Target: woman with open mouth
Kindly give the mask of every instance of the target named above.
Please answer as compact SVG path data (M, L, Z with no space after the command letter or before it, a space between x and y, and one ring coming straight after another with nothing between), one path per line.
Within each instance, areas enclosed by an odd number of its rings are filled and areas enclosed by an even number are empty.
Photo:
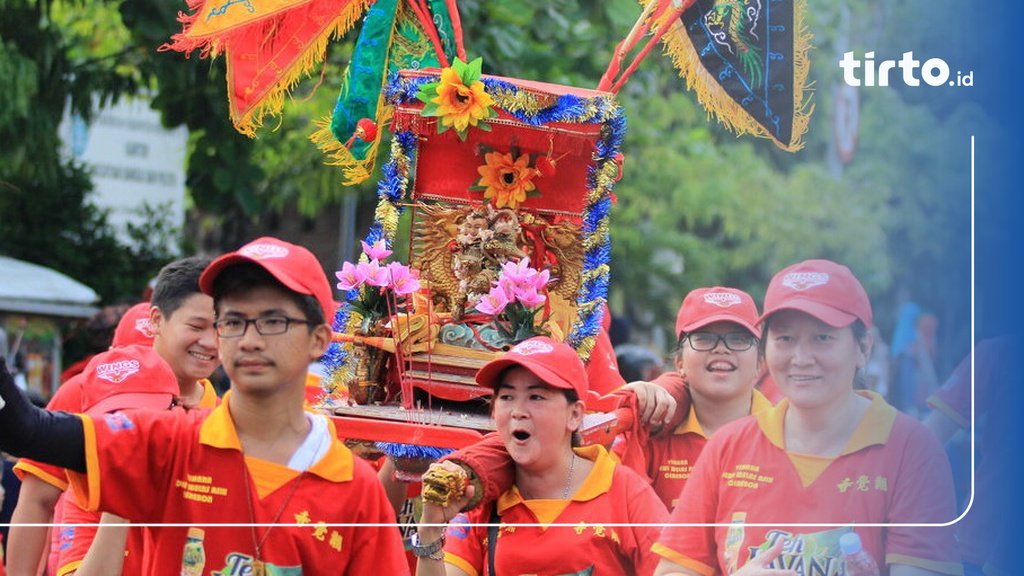
M419 558L417 575L511 574L651 574L659 558L649 551L669 513L648 483L638 473L617 464L602 446L580 447L576 432L582 423L588 391L585 367L576 352L567 344L540 336L520 342L502 357L485 365L476 375L477 384L494 389L492 413L499 434L514 462L515 484L492 505L479 507L466 513L456 514L472 496L472 489L442 506L425 501L413 550ZM447 462L433 466L457 467Z

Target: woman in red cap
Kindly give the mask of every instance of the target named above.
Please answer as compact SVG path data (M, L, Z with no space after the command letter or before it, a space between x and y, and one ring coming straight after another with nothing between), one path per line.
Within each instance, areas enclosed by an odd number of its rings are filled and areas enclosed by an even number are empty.
M648 482L632 470L616 464L602 446L577 447L576 432L582 422L588 389L585 366L570 345L538 336L517 345L500 358L485 365L475 377L478 384L494 389L492 413L498 432L514 462L515 484L494 503L456 516L472 495L472 488L443 507L426 502L412 549L419 558L417 575L510 574L651 574L658 560L649 550L668 514ZM487 523L501 525L488 534ZM433 465L457 468L449 462Z
M784 269L771 280L764 302L762 355L769 371L786 397L779 405L724 427L708 442L654 551L662 556L656 575L767 574L843 574L843 548L852 549L857 539L885 575L963 574L951 526L906 526L910 524L944 524L956 519L951 473L941 446L921 423L895 410L874 392L855 390L855 382L862 377L871 349L871 305L863 288L847 267L825 260L808 260ZM714 524L718 526L682 526L678 524ZM845 574L861 574L846 565Z

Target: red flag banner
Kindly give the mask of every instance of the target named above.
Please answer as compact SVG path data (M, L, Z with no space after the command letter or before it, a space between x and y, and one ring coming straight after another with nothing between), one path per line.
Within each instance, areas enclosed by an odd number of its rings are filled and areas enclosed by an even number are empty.
M227 77L231 118L237 130L252 137L266 115L279 113L286 93L324 59L327 44L331 39L344 35L363 14L373 0L251 0L244 2L233 0L213 0L193 3L195 10L192 15L179 15L185 29L160 48L188 53L200 48L202 57L223 53L227 59Z
M233 29L251 24L276 14L287 12L312 0L216 0L202 3L198 12L194 16L185 16L192 23L184 33L186 37L193 39L207 38L219 36Z

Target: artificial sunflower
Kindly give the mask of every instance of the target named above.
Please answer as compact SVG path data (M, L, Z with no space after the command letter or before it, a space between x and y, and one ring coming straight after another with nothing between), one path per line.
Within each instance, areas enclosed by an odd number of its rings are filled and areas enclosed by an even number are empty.
M426 117L439 117L438 134L454 127L461 140L465 140L467 131L470 126L489 131L490 127L485 120L498 114L493 109L494 100L486 91L484 83L480 80L482 59L478 58L469 63L456 59L451 67L444 68L441 72L440 81L423 85L417 94L417 98L426 104L420 114Z
M526 154L516 156L512 153L489 152L484 155L485 164L478 167L479 178L471 190L484 190L484 200L490 200L496 208L509 208L515 210L529 196L538 196L534 179L538 174L537 170L531 165L531 157Z

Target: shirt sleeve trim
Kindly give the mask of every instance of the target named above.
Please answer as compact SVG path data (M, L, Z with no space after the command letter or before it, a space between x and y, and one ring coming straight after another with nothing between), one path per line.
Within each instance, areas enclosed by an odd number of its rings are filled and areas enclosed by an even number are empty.
M651 551L681 566L704 576L711 576L717 572L715 568L686 556L682 555L667 547L659 543L652 544Z
M465 572L470 576L479 576L479 572L470 564L464 559L450 552L445 551L444 555L445 559L444 562L459 568Z
M57 572L57 576L67 576L68 574L75 573L81 566L83 562L82 560L76 560L67 563L58 567Z
M63 491L68 488L67 477L60 478L53 475L29 462L25 459L21 459L14 467L14 471L20 480L24 481L26 475L31 475L36 477L50 485L55 487Z
M83 416L82 420L85 444L86 474L82 474L72 470L68 470L68 475L76 498L83 509L90 511L98 511L100 495L100 469L98 455L96 434L94 421L91 417Z
M927 403L932 407L940 412L949 418L961 428L966 429L970 429L970 424L966 419L943 400L933 395L927 399Z

